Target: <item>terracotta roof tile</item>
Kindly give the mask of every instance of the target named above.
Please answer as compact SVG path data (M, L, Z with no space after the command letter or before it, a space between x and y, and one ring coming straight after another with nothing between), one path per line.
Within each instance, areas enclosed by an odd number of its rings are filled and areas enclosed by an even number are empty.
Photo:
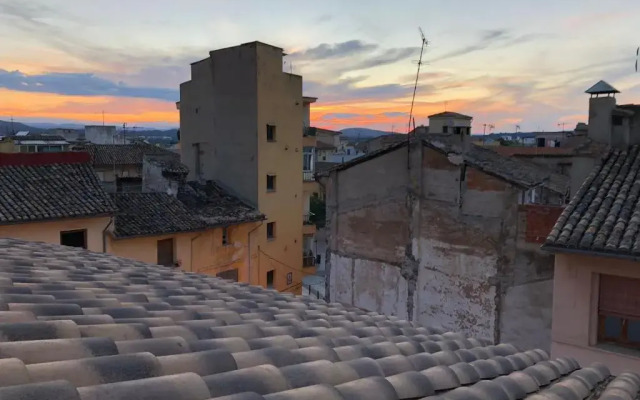
M211 277L68 247L0 238L0 292L9 300L10 307L18 306L30 322L7 322L0 325L0 398L36 400L164 399L289 400L316 398L332 400L369 399L578 399L602 392L602 399L615 397L622 390L634 399L640 392L640 376L628 372L614 378L602 363L583 368L574 360L565 358L551 360L543 350L522 351L508 344L494 345L435 327L422 327L410 322L351 307L230 282ZM107 316L108 323L81 325L72 318ZM110 300L109 305L85 306L85 301ZM57 310L68 315L47 316ZM6 294L13 288L21 293Z

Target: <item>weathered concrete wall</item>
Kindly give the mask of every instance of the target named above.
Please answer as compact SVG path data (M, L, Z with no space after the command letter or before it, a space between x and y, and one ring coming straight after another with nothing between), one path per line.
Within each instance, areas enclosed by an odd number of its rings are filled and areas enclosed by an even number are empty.
M90 142L96 144L124 144L122 136L117 134L115 126L104 126L101 125L97 126L85 126L85 139Z
M409 319L407 312L408 283L402 276L398 267L380 262L353 258L332 254L330 260L332 271L330 277L331 297L332 301L343 302L369 310L374 310L389 315L393 315L405 319Z
M553 279L539 281L506 288L502 310L500 330L500 341L517 344L521 348L539 348L550 352L551 334L552 300L553 295Z

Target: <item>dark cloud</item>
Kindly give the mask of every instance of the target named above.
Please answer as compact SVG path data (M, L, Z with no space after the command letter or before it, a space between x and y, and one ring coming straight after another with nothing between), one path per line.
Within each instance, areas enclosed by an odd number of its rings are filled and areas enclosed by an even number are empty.
M290 54L294 58L300 58L308 60L335 58L350 56L360 53L375 50L378 46L374 44L368 44L358 40L351 40L345 42L330 44L324 43L301 52L297 52Z
M332 84L325 84L313 81L304 81L304 92L318 97L324 102L328 102L354 100L359 100L363 101L370 100L377 100L394 99L399 97L408 96L412 87L398 84L391 84L368 86L363 87L355 86L353 80L344 79Z
M539 34L529 34L517 36L513 36L509 31L502 29L497 30L489 30L483 31L475 43L456 49L431 59L430 61L440 61L469 54L490 48L501 48L536 40L543 36Z
M169 101L175 101L179 99L178 90L172 89L127 86L122 83L116 83L96 76L92 74L76 73L50 73L35 75L28 75L18 71L7 71L0 68L0 87L12 90L31 92L52 93L64 95L107 96L145 98Z
M385 50L383 53L368 58L353 66L353 69L357 69L372 68L378 66L389 64L405 59L414 54L416 54L417 48L408 47L406 48L394 48Z

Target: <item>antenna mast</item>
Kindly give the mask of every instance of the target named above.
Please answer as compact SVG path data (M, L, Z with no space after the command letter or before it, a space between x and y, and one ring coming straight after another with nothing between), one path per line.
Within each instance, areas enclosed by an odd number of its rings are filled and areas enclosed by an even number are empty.
M428 42L421 28L419 26L419 30L421 37L422 42L421 45L421 50L419 59L418 64L416 77L415 81L413 94L410 111L407 134L409 134L411 130L411 124L413 120L413 110L419 77L420 70L422 63L422 58L424 50L428 46Z

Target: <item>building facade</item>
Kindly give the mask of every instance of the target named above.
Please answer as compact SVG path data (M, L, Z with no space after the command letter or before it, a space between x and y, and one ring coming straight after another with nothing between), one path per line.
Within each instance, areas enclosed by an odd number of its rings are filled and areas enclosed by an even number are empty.
M610 363L615 374L625 370L640 370L640 256L640 237L637 223L640 213L638 183L640 179L640 117L638 105L617 106L615 96L618 91L605 82L601 81L587 91L591 96L589 107L589 138L610 148L586 177L551 231L543 248L556 254L553 305L552 353L574 357L581 362L596 361Z
M446 329L460 330L472 336L546 348L550 347L551 308L553 258L538 248L562 208L561 193L567 188L551 185L550 173L540 167L508 158L470 144L466 133L430 134L393 145L333 169L322 180L327 191L328 263L326 267L329 300L348 303L362 308L416 321L421 324L440 324ZM551 191L555 206L548 203L528 204L525 193L534 187Z
M299 293L301 289L303 272L303 185L302 172L303 154L304 102L302 94L302 77L282 72L283 49L258 42L253 42L238 46L212 51L207 58L191 65L191 80L180 85L180 134L182 160L190 169L189 178L195 180L213 180L236 196L260 210L268 218L257 230L258 255L252 267L251 283Z

